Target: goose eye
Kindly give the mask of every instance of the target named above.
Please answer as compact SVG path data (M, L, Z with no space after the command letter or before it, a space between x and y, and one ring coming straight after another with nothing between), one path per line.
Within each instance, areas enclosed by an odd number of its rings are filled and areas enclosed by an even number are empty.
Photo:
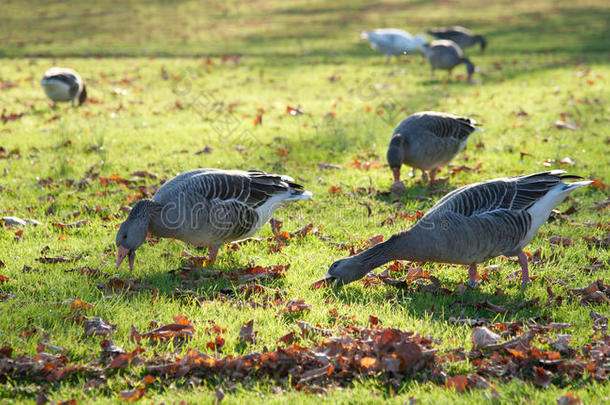
M126 233L124 236L123 234L123 239L126 239L127 237Z

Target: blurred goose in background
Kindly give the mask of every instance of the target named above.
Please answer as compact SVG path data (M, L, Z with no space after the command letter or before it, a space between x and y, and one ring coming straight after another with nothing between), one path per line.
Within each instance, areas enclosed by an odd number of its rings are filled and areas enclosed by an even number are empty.
M77 71L67 68L54 67L46 71L42 80L41 84L47 96L54 102L72 101L72 106L75 106L76 102L80 105L86 100L87 96L86 87Z
M469 285L475 286L479 277L476 265L500 255L517 256L522 270L522 288L529 282L528 261L522 249L531 242L539 228L548 218L553 208L560 203L576 188L588 185L590 180L563 184L563 180L582 179L578 176L566 175L562 169L524 176L501 178L462 187L448 194L430 209L411 229L393 235L388 240L354 256L335 261L324 278L312 284L313 289L335 282L341 285L355 281L365 276L370 271L392 260L407 260L419 262L433 262L463 264L469 267Z
M145 241L148 232L159 237L166 237L178 239L196 246L209 248L209 265L216 260L219 246L227 242L243 239L252 235L270 219L274 211L285 201L309 199L312 195L290 177L253 170L247 171L208 169L196 169L176 176L162 185L151 200L142 200L136 203L126 219L121 225L116 236L118 255L116 267L118 268L125 257L129 257L129 266L131 271L135 258L135 252Z
M473 46L479 43L480 45L481 52L484 52L487 42L484 36L480 35L475 35L469 30L460 26L454 26L450 27L442 27L429 30L425 32L437 39L450 40L454 42L463 49Z
M393 131L387 152L387 159L394 176L394 190L398 187L404 190L404 185L400 180L400 169L403 164L422 170L423 181L427 182L426 170L430 171L430 181L434 181L437 168L444 166L452 160L465 146L469 137L474 131L478 130L476 121L470 118L438 112L427 111L413 114L402 120Z
M424 53L430 64L433 75L435 69L448 70L448 79L450 79L452 70L455 66L463 63L466 64L467 72L467 81L471 83L472 75L475 70L475 66L469 59L465 57L462 50L455 42L448 40L434 40L429 45L424 47Z
M361 31L361 39L367 39L370 43L372 48L377 50L386 55L386 62L389 62L391 55L401 55L408 52L419 51L423 53L424 49L424 45L428 43L427 39L422 35L418 35L414 36L407 32L399 29L387 28L389 29L378 29L371 31Z

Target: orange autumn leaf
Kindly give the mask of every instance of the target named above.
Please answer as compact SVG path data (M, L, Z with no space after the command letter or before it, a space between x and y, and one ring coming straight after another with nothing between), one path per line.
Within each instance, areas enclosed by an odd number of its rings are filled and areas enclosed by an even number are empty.
M591 186L597 188L601 190L605 190L607 186L607 185L602 182L599 178L595 178L591 184Z
M370 357L366 356L368 357L363 357L360 361L360 365L361 367L366 369L370 368L374 368L377 364L377 359Z
M460 375L449 378L446 383L447 388L454 388L456 392L460 393L464 391L468 385L468 380L466 376L462 375Z
M280 149L275 151L275 154L281 156L285 156L289 154L289 150L287 149Z
M10 278L4 275L0 275L0 284L4 283L10 280Z
M329 194L337 194L341 193L341 187L339 186L331 186L328 190Z
M365 113L369 113L372 109L372 107L368 105L364 107L364 111Z
M254 126L262 125L262 114L259 114L254 118L253 122Z
M143 396L146 391L146 388L137 388L139 389L130 390L126 390L120 391L118 395L123 401L128 402L134 402L138 400Z

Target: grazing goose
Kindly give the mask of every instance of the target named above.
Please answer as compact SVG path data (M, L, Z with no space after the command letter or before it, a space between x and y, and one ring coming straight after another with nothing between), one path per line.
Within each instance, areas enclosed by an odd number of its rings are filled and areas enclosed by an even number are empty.
M529 282L527 258L522 250L533 238L539 228L548 218L553 208L560 203L576 188L590 184L591 181L563 183L566 179L581 179L577 176L565 175L565 171L555 170L531 175L496 179L462 187L446 195L434 206L411 229L395 234L387 240L357 255L334 262L325 277L313 284L312 289L326 285L334 280L340 285L350 283L363 277L371 270L393 260L408 260L420 262L436 262L469 265L469 284L474 286L479 278L476 265L499 255L517 256L522 269L522 287Z
M460 26L455 26L451 27L445 27L437 28L426 31L426 33L440 40L450 40L454 42L463 49L480 43L481 53L485 50L487 43L486 39L481 35L475 35L469 30Z
M78 99L78 105L80 105L86 100L87 96L86 87L78 73L72 69L55 67L46 71L42 80L41 84L46 94L53 102L72 101L73 107Z
M220 245L226 242L238 240L251 236L269 220L276 209L285 201L308 199L313 195L289 177L253 170L248 171L207 169L197 169L177 175L162 185L151 200L142 200L135 204L128 217L121 225L116 236L116 243L118 250L117 269L125 257L129 256L129 267L133 268L136 249L146 241L147 232L159 237L168 237L178 239L196 246L209 248L209 263L214 263Z
M377 50L386 55L386 62L389 62L391 55L401 55L407 52L412 52L417 50L423 53L424 47L428 42L426 38L422 35L418 35L414 36L405 31L397 29L390 28L388 29L378 29L371 31L364 31L360 34L362 39L367 39L370 43L372 48Z
M451 76L451 73L453 68L462 63L466 64L467 72L468 76L466 81L471 82L472 76L475 70L475 66L469 59L465 57L462 50L455 42L448 40L434 40L429 45L424 47L424 53L430 64L433 75L435 69L446 70L448 71L448 80Z
M428 111L413 114L402 121L393 131L387 152L388 163L394 175L395 184L400 183L400 171L402 163L421 170L423 179L427 182L425 170L429 170L431 182L435 177L436 169L445 165L453 159L464 147L471 133L477 130L476 121L470 118L437 112Z

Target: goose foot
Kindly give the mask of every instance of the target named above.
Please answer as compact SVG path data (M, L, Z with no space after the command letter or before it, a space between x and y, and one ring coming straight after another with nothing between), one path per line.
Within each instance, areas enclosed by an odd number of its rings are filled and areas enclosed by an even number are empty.
M429 183L429 180L428 175L425 170L422 170L422 182L425 183Z
M526 255L522 252L520 252L518 256L518 260L520 265L521 265L522 271L522 290L526 288L530 280L528 268L528 260Z

